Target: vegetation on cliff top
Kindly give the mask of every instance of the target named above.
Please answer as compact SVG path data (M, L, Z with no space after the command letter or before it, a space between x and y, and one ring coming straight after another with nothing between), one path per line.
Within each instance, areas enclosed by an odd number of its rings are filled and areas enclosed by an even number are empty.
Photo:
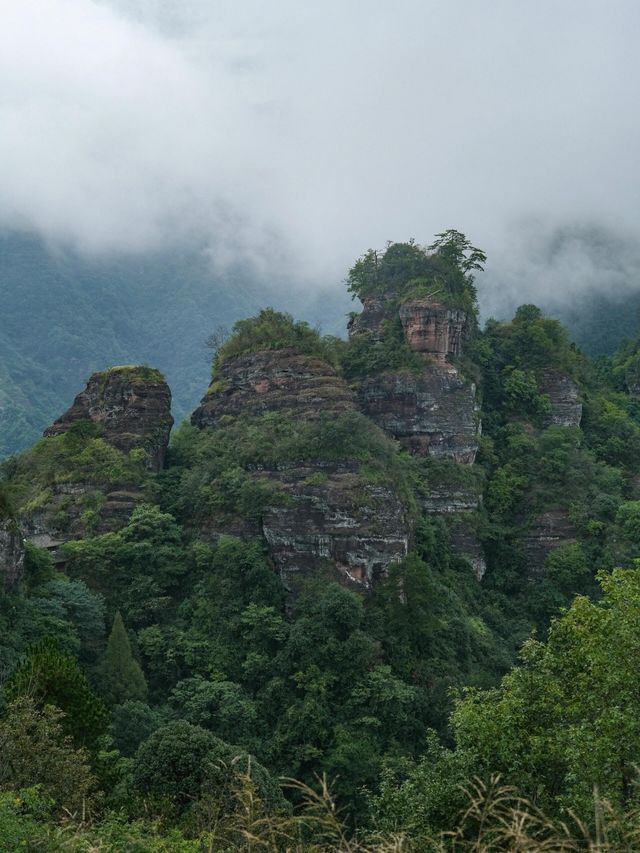
M640 503L636 481L640 456L640 410L625 386L637 351L633 345L595 368L572 347L563 329L532 306L522 306L511 323L490 322L469 350L482 380L484 439L475 469L410 456L358 412L302 419L287 411L229 417L209 431L185 425L177 430L164 472L153 477L135 455L115 452L86 421L3 465L0 487L9 512L46 510L54 488L70 484L134 482L146 499L116 532L87 534L64 545L65 571L55 570L49 554L30 545L20 585L0 595L0 669L3 687L0 738L12 760L0 770L0 848L155 850L243 849L354 850L573 850L584 844L567 815L573 810L594 850L635 849L638 807L634 767L640 755L636 673L640 603ZM266 472L319 459L326 464L350 461L362 483L391 482L413 512L415 531L408 557L394 566L366 600L325 578L320 567L292 600L271 565L258 531L264 510L288 499ZM391 245L383 258L367 259L352 287L394 287L400 300L425 276L472 300L472 272L485 258L454 231L426 250L411 243ZM346 346L269 309L239 325L218 351L218 362L262 349L287 348L329 360L347 374ZM430 495L445 491L484 498L471 519L484 544L489 569L481 586L453 549L448 524L419 510ZM574 378L585 406L583 428L552 426L542 378L549 368ZM571 531L565 543L548 555L541 574L531 574L525 543L541 514L560 513ZM201 534L205 521L231 531L244 524L243 537ZM324 773L334 793L310 791ZM283 775L301 780L281 793L277 779ZM475 790L470 804L459 784ZM375 260L383 270L369 278Z

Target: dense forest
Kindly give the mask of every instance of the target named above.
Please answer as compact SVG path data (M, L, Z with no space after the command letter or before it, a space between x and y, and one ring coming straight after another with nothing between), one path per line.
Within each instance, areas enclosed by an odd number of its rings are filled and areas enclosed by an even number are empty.
M0 468L1 678L0 850L86 851L325 850L489 851L634 850L640 846L637 767L640 756L640 402L640 340L627 339L616 353L590 360L559 323L533 305L521 305L511 321L479 323L476 284L486 256L457 231L446 231L426 248L410 240L362 255L347 274L348 289L364 308L351 316L348 340L328 335L269 307L216 338L210 386L199 408L168 437L170 400L162 373L147 366L121 366L95 374L69 410L28 450L5 460Z

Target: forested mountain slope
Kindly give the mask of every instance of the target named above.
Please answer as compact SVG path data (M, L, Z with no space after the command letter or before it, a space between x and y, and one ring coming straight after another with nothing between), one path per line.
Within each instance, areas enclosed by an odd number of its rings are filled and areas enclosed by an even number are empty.
M640 342L632 342L595 366L572 345L564 328L533 305L522 305L510 322L491 322L480 330L474 279L485 258L461 233L448 230L427 249L409 241L363 255L348 273L348 287L363 306L350 320L348 340L325 335L270 308L237 323L215 352L212 380L190 421L171 431L169 387L157 369L133 364L98 372L32 449L3 463L0 485L0 570L3 576L0 733L12 759L0 773L0 804L14 839L39 841L63 831L72 850L92 842L147 850L248 849L258 837L267 849L390 849L396 833L407 850L473 849L473 832L492 832L485 849L518 850L504 818L532 835L528 850L580 848L536 844L561 835L570 810L592 831L594 784L607 800L611 842L629 845L637 822L634 775L640 757L637 688L640 523ZM474 779L495 825L455 817L466 805L460 788ZM345 821L304 799L321 774L326 774ZM517 822L526 801L490 794L494 772L548 816ZM84 803L92 822L59 826ZM301 781L283 792L276 780L284 775ZM463 833L433 842L440 831Z

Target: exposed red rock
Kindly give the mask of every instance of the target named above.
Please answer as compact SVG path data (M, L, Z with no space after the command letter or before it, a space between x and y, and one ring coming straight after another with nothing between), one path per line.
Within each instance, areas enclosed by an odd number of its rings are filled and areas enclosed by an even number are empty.
M44 436L53 436L66 432L77 421L90 420L102 428L101 437L108 443L125 453L135 448L143 448L148 454L148 468L158 472L163 466L173 420L171 413L171 395L168 385L157 371L143 367L121 367L93 374L90 378L84 391L77 395L72 406L44 432Z
M270 411L288 410L297 412L302 416L315 416L321 411L343 412L356 410L352 393L346 384L328 363L316 357L303 354L292 348L279 350L266 350L231 358L222 364L217 377L191 418L192 423L201 428L215 425L222 416L243 414L256 415Z
M400 306L399 313L407 342L414 351L423 352L442 364L449 362L451 357L459 356L462 351L462 343L467 329L468 321L467 315L463 310L449 308L436 300L423 298L407 301Z

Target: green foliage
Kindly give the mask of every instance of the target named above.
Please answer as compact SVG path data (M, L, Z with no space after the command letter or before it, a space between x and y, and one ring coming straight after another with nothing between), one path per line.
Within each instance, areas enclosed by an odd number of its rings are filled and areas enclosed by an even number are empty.
M347 282L348 289L352 296L362 299L373 296L381 296L398 299L437 294L439 301L468 310L470 314L475 315L475 293L472 271L482 269L486 257L482 251L472 246L463 234L452 229L437 235L436 241L426 249L412 240L406 243L389 243L382 253L371 249L358 259L348 273Z
M0 790L4 791L31 788L37 785L38 794L45 800L49 800L58 811L65 809L71 813L79 813L88 807L89 801L96 791L96 781L90 770L87 751L78 749L69 735L65 733L64 715L59 709L49 704L40 707L29 697L23 696L11 701L0 721L0 746L2 757L0 764Z
M600 603L593 603L584 597L577 597L567 613L552 623L547 644L531 641L524 647L522 664L505 677L499 689L482 692L471 691L459 702L452 720L458 746L474 755L477 769L502 772L504 778L552 810L562 807L575 809L587 821L590 815L592 793L594 784L616 809L625 809L635 796L633 782L638 751L639 714L637 701L638 675L635 662L640 646L640 568L600 576L604 594Z
M163 726L141 745L135 757L133 767L133 784L138 791L160 804L168 799L182 812L203 796L224 800L230 798L238 776L243 773L248 774L258 787L262 799L271 808L284 807L284 801L277 785L264 768L247 754L224 742L206 730L181 720Z
M76 745L90 749L95 748L97 740L106 730L108 716L102 701L94 694L74 659L60 652L56 644L45 639L34 645L15 669L4 691L9 701L23 697L32 698L39 708L51 704L65 713L62 722L63 731L71 737Z
M143 673L138 663L133 657L129 640L121 615L118 611L115 616L111 632L108 640L106 649L99 664L98 673L100 692L109 706L120 705L130 700L144 701L147 697L147 684Z
M134 755L141 743L147 739L162 724L162 718L157 709L152 708L144 702L137 700L127 700L123 704L115 706L112 710L112 717L111 732L116 748L125 756L129 757Z
M353 379L388 372L396 373L406 371L417 374L424 371L425 363L423 357L411 349L407 343L400 320L398 316L394 321L384 321L381 325L382 337L366 331L353 336L339 351L340 364L343 375L348 379Z
M276 311L272 308L265 308L255 317L234 323L232 335L218 346L213 365L213 376L216 377L217 369L227 360L234 357L263 350L274 350L292 348L303 354L315 356L333 362L333 339L321 336L318 331L310 327L308 323L301 321L294 321L292 315Z

